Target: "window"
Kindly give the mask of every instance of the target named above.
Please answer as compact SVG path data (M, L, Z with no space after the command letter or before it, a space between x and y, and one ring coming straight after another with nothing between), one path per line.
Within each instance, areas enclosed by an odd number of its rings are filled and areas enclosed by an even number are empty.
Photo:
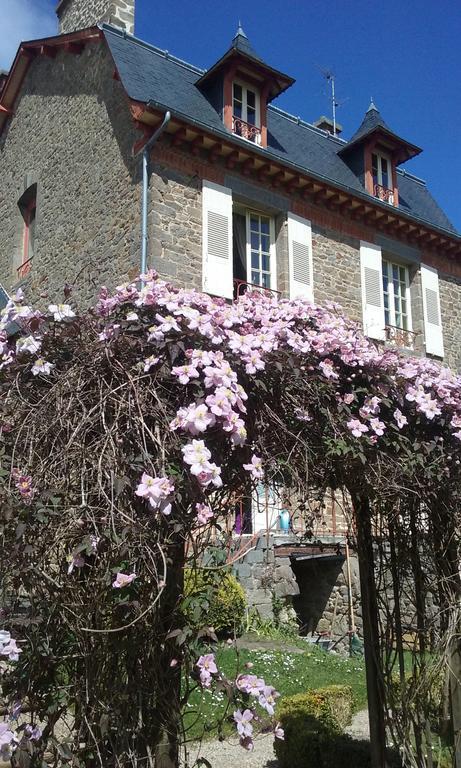
M271 225L271 221L269 217L261 215L257 213L247 212L247 266L248 282L270 289L272 287L271 282L271 250L272 250L270 233Z
M261 139L259 99L259 94L244 84L234 80L233 87L233 94L232 117L233 133L254 143L261 144Z
M274 222L271 217L255 211L240 209L237 205L237 209L233 215L233 272L238 294L243 293L248 284L270 290L276 290L275 249Z
M32 260L34 256L35 248L36 216L36 183L26 190L19 202L19 206L22 214L24 225L23 234L21 263L17 270L18 278L23 278L30 272Z
M383 259L382 267L385 323L388 340L400 340L402 346L411 346L411 335L412 328L408 268ZM404 331L411 332L404 335Z
M390 158L384 155L376 153L372 153L372 167L373 189L373 194L380 199L393 205L394 203L392 172L392 164Z

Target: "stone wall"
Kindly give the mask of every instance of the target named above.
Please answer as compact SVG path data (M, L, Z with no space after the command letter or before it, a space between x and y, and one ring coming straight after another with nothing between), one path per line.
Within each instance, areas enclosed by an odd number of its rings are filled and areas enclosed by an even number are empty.
M124 28L130 34L134 34L134 24L135 0L61 0L56 10L59 22L59 34L67 33L92 26L102 21Z
M312 240L314 283L314 299L316 303L331 301L337 302L345 308L351 318L358 321L362 320L361 284L360 269L360 240L340 233L330 228L319 226L313 222L312 231Z
M202 206L201 179L196 175L154 164L150 188L150 199L148 225L151 242L149 264L157 270L162 278L182 287L202 289Z
M2 193L0 197L0 280L8 290L18 283L18 268L21 262L24 224L17 202L30 182L37 182L36 248L31 271L24 288L34 300L45 294L50 299L59 297L65 282L78 284L80 298L87 300L94 297L100 283L113 285L133 277L139 270L140 236L140 204L139 161L133 161L131 154L133 142L137 139L122 86L112 78L113 63L103 43L88 43L80 55L59 52L54 60L40 55L31 64L15 106L15 116L8 122L0 139L0 176L2 180Z
M445 355L444 362L451 367L458 371L461 371L461 279L444 273L439 273L439 286Z

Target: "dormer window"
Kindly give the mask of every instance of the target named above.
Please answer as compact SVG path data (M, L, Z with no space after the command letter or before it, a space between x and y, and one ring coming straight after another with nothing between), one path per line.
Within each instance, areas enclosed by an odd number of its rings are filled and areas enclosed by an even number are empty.
M256 90L249 87L242 82L238 81L233 81L233 103L232 126L233 133L254 143L261 144L260 111L260 100L259 95Z
M265 63L255 52L240 24L229 50L205 73L195 83L220 115L224 125L229 132L262 148L267 147L268 132L267 123L267 105L275 98L285 91L295 80Z
M394 204L394 193L392 175L392 164L390 158L384 154L372 152L372 168L373 190L374 196L392 205Z

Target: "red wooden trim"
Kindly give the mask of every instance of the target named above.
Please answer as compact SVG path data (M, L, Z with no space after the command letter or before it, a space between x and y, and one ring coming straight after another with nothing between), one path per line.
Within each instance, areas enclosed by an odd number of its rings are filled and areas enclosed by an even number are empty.
M374 194L373 184L372 165L372 151L374 147L370 144L367 144L364 148L364 167L365 189L370 195Z
M82 42L68 42L64 44L64 49L68 52L72 54L79 55L81 54L84 48L84 43Z
M394 154L391 156L392 172L392 182L394 198L394 202L393 203L394 207L398 207L399 203L398 184L397 180L396 165Z
M226 128L232 133L233 98L233 82L236 71L234 67L230 67L224 75L223 88L223 121Z
M267 83L260 92L260 118L261 140L261 146L265 148L267 147L267 101L270 87Z
M19 270L21 270L20 277L24 277L30 270L32 258L29 256L30 234L31 215L34 210L36 211L36 196L34 195L27 205L23 213L24 222L23 250L21 263Z
M56 47L53 47L49 45L42 45L39 49L39 54L51 58L55 58L57 53L57 51Z

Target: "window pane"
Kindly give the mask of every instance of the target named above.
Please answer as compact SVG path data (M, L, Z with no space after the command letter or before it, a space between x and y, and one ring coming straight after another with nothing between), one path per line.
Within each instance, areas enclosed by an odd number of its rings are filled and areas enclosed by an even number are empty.
M400 267L400 279L402 283L406 283L406 270L404 267Z
M235 101L234 100L233 111L234 116L240 119L242 118L242 107L240 103Z
M234 99L239 99L237 100L242 101L242 88L239 84L235 83L233 85L233 91Z
M259 234L259 217L252 215L250 218L250 227L251 231L258 232Z
M249 107L248 106L247 113L247 122L251 125L255 125L256 123L256 114L254 109Z
M256 102L255 95L255 94L252 90L247 90L247 101L248 107L252 107L254 110Z
M263 254L261 256L261 266L264 271L269 272L270 270L270 259L269 255Z
M269 219L264 217L261 217L261 232L264 234L269 234Z
M251 254L251 265L252 269L259 269L259 253L252 251Z
M263 274L262 275L262 282L261 284L266 288L270 288L270 278L269 274L265 273Z
M390 314L388 310L389 309L385 309L385 325L389 325L391 324L390 319Z
M268 253L270 248L270 239L268 235L261 235L261 248L264 252Z
M250 241L251 247L254 250L259 251L260 243L259 233L251 232L251 237Z
M260 273L256 271L252 271L251 276L251 281L253 284L260 285Z
M394 283L398 282L399 273L398 268L396 265L392 265L392 271L393 279Z

